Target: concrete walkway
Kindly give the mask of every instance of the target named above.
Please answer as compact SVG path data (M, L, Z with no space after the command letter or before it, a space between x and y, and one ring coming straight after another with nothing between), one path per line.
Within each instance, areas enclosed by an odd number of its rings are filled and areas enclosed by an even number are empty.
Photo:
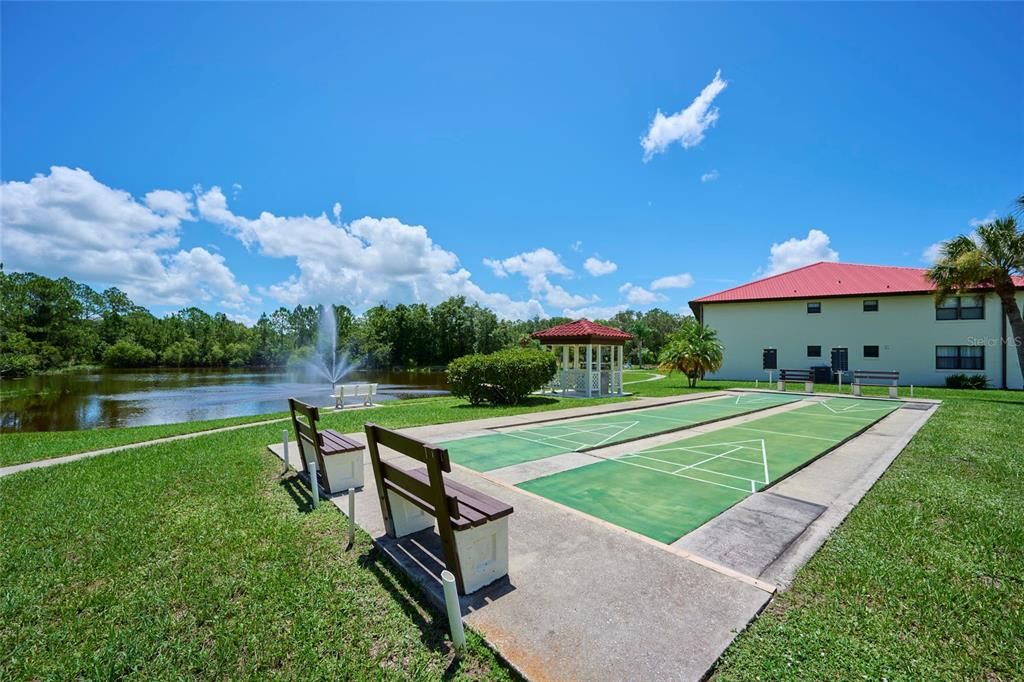
M651 377L644 379L628 381L623 381L623 385L627 385L647 382L660 380L666 378L666 375L658 373L650 373L653 375Z
M619 449L648 447L666 435L586 453L573 453L481 474L453 464L453 479L514 505L509 534L510 568L509 577L462 599L464 619L525 676L537 680L701 679L735 637L820 545L935 410L934 404L923 410L899 409L857 437L766 491L752 496L672 545L663 544L514 487L515 482L550 473L545 469L571 467L613 455ZM444 604L438 575L443 567L437 535L431 528L395 541L385 535L368 456L365 488L355 493L356 521L384 551L418 583L437 606ZM513 424L512 417L404 430L417 437L437 441L472 435ZM717 430L806 404L795 403L669 435L671 439ZM614 405L578 409L579 417L602 413ZM658 402L706 399L720 394L691 395ZM330 498L340 509L347 510L346 494ZM569 411L532 416L560 419ZM288 447L297 466L295 445ZM364 434L348 434L362 443ZM281 445L269 448L281 457Z

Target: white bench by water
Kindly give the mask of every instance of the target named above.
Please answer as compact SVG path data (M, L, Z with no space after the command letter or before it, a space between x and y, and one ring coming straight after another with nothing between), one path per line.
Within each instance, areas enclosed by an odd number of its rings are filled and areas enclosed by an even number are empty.
M377 394L378 383L367 383L365 384L340 384L335 387L335 392L332 394L335 399L336 408L344 408L346 398L362 398L364 407L372 404L373 396Z

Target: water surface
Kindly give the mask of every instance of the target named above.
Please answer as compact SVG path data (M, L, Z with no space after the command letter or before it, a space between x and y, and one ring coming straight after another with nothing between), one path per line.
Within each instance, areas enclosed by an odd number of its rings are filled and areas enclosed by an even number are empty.
M292 397L317 405L333 405L330 384L295 373L278 371L229 370L103 370L95 372L44 375L3 381L0 385L0 431L51 431L148 425L271 413L287 410L287 398ZM445 394L448 387L443 372L401 372L361 370L348 373L344 382L375 382L379 384L378 401Z

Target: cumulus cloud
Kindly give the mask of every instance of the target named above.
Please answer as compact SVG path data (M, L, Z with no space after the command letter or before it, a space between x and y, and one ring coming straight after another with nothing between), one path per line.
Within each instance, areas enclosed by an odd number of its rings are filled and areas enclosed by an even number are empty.
M648 290L640 286L627 282L619 288L619 292L624 295L628 303L635 305L648 305L658 301L665 300L665 296Z
M11 181L0 184L0 211L3 227L4 264L8 269L30 271L49 276L67 276L82 281L121 288L135 300L145 305L177 306L208 301L227 308L238 308L257 300L247 286L238 282L222 256L200 247L179 250L181 221L193 219L191 194L159 189L147 193L140 203L127 192L104 185L85 170L54 166L48 175L38 174L29 182Z
M1000 216L994 211L990 211L988 215L983 218L973 218L968 221L969 226L973 228L977 228L981 226L995 221Z
M701 144L706 132L719 118L719 108L711 106L715 98L727 87L728 83L721 79L720 69L711 81L693 101L690 105L677 113L666 116L659 109L654 118L646 135L641 142L644 153L644 162L648 161L656 154L665 152L670 145L677 142L686 150Z
M935 264L940 259L942 250L944 243L940 241L932 244L926 248L924 250L921 255L921 260L930 265Z
M504 294L485 291L472 281L470 272L460 266L458 256L434 243L424 226L406 224L395 218L362 217L349 223L333 222L325 213L315 216L278 216L266 211L252 219L236 214L228 207L225 195L218 186L208 190L196 189L196 208L203 219L221 226L249 248L269 257L294 259L300 272L265 288L268 295L287 305L324 301L343 303L358 310L383 302L419 302L435 304L451 296L461 295L493 310L504 319L524 319L547 314L538 299L515 300ZM521 270L525 272L543 271L544 254L538 258L506 259L500 266L506 273Z
M718 170L712 168L712 170L701 175L701 182L704 183L711 182L719 179L720 175Z
M609 319L618 313L626 310L628 306L621 304L617 305L601 306L588 306L576 308L567 308L562 311L563 316L575 319L584 318L592 320L605 320Z
M830 237L822 231L812 228L804 239L791 238L781 243L773 243L770 250L769 264L759 273L767 276L776 274L821 261L829 261L834 262L839 260L839 253L830 247Z
M153 212L173 217L182 220L194 221L195 217L191 214L192 204L192 197L190 193L170 190L153 190L144 195L144 203Z
M601 260L595 257L588 257L584 263L584 267L589 274L596 277L614 273L618 268L617 264L609 260Z
M542 297L546 303L560 308L585 305L600 300L597 296L584 296L570 293L560 286L551 282L548 275L571 276L573 271L565 266L558 255L549 249L543 247L532 251L519 254L503 259L484 259L484 263L490 267L496 276L503 278L515 273L526 278L529 290L535 296Z
M661 277L655 280L651 283L650 288L654 290L685 288L692 286L694 282L693 276L689 273L680 273L680 274Z

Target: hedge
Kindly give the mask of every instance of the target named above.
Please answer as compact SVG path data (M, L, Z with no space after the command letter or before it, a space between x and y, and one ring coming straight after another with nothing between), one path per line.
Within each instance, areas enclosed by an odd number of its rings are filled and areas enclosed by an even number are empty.
M468 399L474 406L486 401L498 405L514 405L520 403L530 393L539 389L553 378L557 370L557 361L553 354L544 350L513 348L489 354L472 354L455 359L448 365L448 381L453 395Z

